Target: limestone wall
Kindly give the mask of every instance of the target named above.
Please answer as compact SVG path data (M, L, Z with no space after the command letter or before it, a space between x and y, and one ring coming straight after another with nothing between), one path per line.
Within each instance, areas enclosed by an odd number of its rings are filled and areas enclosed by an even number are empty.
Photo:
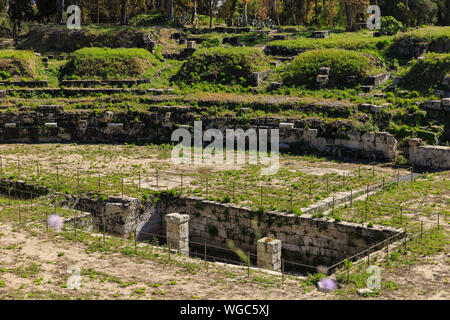
M305 214L299 217L292 214L277 212L259 213L247 208L231 204L222 204L194 197L187 198L175 198L168 201L164 201L161 207L161 213L179 212L190 216L189 229L191 242L204 243L225 247L227 240L232 240L237 247L245 251L256 253L258 240L270 234L275 238L281 240L282 244L283 258L313 265L321 264L330 265L349 256L359 252L384 239L397 233L399 231L392 228L374 227L369 228L360 224L344 222L337 222L331 219L313 219L311 215Z
M151 112L126 112L116 113L109 111L98 113L91 111L64 111L63 106L40 106L35 111L25 106L19 113L11 112L0 113L0 143L17 142L21 143L70 142L97 143L146 142L169 142L173 131L181 125L192 126L196 116L188 107L161 107ZM302 142L321 152L328 152L343 156L348 153L352 157L358 157L382 160L393 161L396 156L397 142L393 136L388 133L365 133L351 132L346 124L341 124L344 134L335 135L336 128L323 123L308 123L271 118L256 119L247 124L237 125L236 119L224 118L203 119L203 130L210 128L217 128L223 132L228 128L257 129L280 129L280 143L295 152L296 143ZM311 125L322 129L304 129ZM328 138L334 136L340 138Z
M280 143L294 143L298 141L303 141L313 148L323 152L337 153L339 155L343 152L353 152L355 157L369 158L381 160L394 161L397 155L397 140L390 133L384 132L378 133L370 132L362 134L358 132L348 132L345 139L341 138L332 139L318 136L318 129L312 129L306 130L298 128L280 129Z
M425 167L435 169L450 170L450 147L442 146L437 146L423 145L422 139L415 138L409 140L409 162L413 165L419 167Z

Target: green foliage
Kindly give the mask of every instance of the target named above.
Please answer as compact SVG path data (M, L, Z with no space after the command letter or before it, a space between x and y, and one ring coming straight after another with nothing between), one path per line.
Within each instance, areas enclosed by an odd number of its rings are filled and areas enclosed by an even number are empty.
M401 85L410 90L417 90L423 93L428 91L429 89L437 87L441 84L446 74L450 72L450 54L428 53L425 57L425 59L419 60L412 64L412 66L406 70Z
M161 64L150 52L144 49L133 48L129 49L125 48L116 49L104 48L83 48L73 53L70 60L61 71L61 77L65 79L95 78L106 79L120 79L142 77L153 74L156 70L154 69Z
M219 46L222 44L222 38L217 36L211 38L206 40L207 41L202 42L202 46L206 48L218 47Z
M288 66L282 72L283 82L288 85L315 85L317 76L321 67L330 67L329 86L337 86L346 83L347 76L355 76L358 82L364 81L372 74L376 72L376 58L368 54L353 51L336 49L326 49L322 50L315 50L306 52L300 55Z
M326 49L336 49L359 50L357 51L366 50L381 50L389 45L393 37L386 36L377 38L369 37L369 35L363 34L352 34L350 37L349 34L344 33L342 34L332 34L330 38L321 39L307 38L302 38L291 40L276 40L268 43L267 47L284 47L301 50Z
M410 59L414 57L416 53L415 47L417 43L428 43L428 52L445 53L450 52L450 27L427 27L425 28L421 28L411 31L400 33L395 37L387 51L389 56L401 59Z
M240 84L247 87L250 83L251 77L251 73L269 69L268 58L258 49L242 47L231 48L213 47L215 48L202 49L198 50L193 56L191 56L183 66L177 76L177 78L191 83L196 82L208 81L221 84Z
M381 32L385 32L389 35L394 35L398 32L403 28L403 24L399 21L397 21L394 17L390 16L384 16L382 17L381 18Z
M7 49L9 50L0 50L0 59L11 59L30 60L35 60L35 55L32 51L22 50L11 50Z
M165 23L166 19L165 15L163 14L157 13L154 13L150 14L142 14L135 17L131 19L130 24L134 26L146 27L147 26L160 25Z
M211 225L209 226L208 227L208 232L211 237L215 237L218 236L218 230L216 226Z
M0 70L0 80L5 80L11 78L11 74L7 72L2 70L1 72Z
M19 78L35 78L37 75L37 67L38 63L35 55L32 51L14 50L0 50L0 71L1 69L0 79L9 79L14 77Z

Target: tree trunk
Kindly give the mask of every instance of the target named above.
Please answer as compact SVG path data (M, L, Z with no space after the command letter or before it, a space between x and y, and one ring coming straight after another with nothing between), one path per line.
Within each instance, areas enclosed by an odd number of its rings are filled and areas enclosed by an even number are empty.
M352 31L353 29L353 15L351 5L346 2L345 5L346 16L347 22L347 31Z
M276 21L278 26L280 25L280 23L277 7L278 7L277 2L277 0L274 0L274 17Z
M174 5L173 0L169 0L169 20L170 22L174 21Z
M97 25L99 24L100 8L100 0L97 0Z
M215 0L209 0L210 2L209 12L210 20L210 29L212 29L213 25L213 1Z
M247 2L245 2L244 7L244 14L243 12L244 18L243 16L244 22L243 20L244 26L248 27L246 26L248 26L248 21L247 10L248 6Z
M192 19L192 23L194 24L196 20L197 12L197 0L194 0L193 12Z
M120 23L122 25L126 25L128 21L127 14L127 12L128 0L122 0L121 10L121 14Z
M64 0L56 0L57 18L57 24L62 25L64 23L63 20L64 2Z

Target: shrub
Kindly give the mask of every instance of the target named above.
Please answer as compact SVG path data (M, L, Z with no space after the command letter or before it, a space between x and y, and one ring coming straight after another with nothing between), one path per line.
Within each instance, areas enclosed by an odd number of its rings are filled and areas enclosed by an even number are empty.
M166 22L166 18L164 14L157 13L153 13L151 14L142 14L135 17L131 19L130 24L134 26L140 26L144 27L163 24Z
M206 39L208 40L202 42L202 46L206 48L217 47L221 45L222 43L222 38L220 37L213 37L209 39Z
M385 32L389 35L394 35L398 32L403 28L403 24L395 19L394 17L390 16L383 16L381 19L381 32Z
M268 58L264 55L262 51L252 48L239 47L235 48L226 48L216 47L214 48L196 50L198 51L187 60L177 75L178 79L188 82L198 82L207 81L222 84L240 84L246 86L250 85L251 77L251 73L269 69Z
M1 72L0 70L0 80L5 80L11 78L11 75L7 72L2 70Z
M371 55L353 51L334 49L327 49L323 50L315 50L306 52L300 55L289 65L282 71L283 82L288 85L315 85L317 76L321 67L330 67L329 86L337 86L346 83L347 76L355 76L358 82L366 80L371 74L375 73L377 59Z
M387 51L389 56L398 58L403 60L408 59L408 60L414 57L416 53L416 43L428 43L428 52L445 53L450 52L450 27L427 27L425 28L421 28L411 31L397 34L392 42Z
M89 78L112 79L122 79L148 76L152 74L156 71L156 67L160 65L160 61L148 51L144 49L133 48L129 49L123 48L118 49L102 48L83 48L73 53L71 58L61 71L61 77L65 79Z
M353 34L350 37L348 33L341 34L332 34L330 38L323 39L303 38L288 40L278 40L272 41L267 44L268 48L273 47L283 47L291 49L297 49L303 51L317 49L339 49L356 50L360 51L365 50L381 50L389 45L392 38L393 37L387 36L376 38L361 34Z
M425 92L431 88L435 88L441 84L445 76L450 70L450 54L428 53L424 59L417 61L409 68L408 68L402 80L401 85L410 90L417 90L421 92Z
M37 59L35 55L32 51L14 50L0 50L0 80L3 80L13 78L21 79L22 78L35 78L37 75Z

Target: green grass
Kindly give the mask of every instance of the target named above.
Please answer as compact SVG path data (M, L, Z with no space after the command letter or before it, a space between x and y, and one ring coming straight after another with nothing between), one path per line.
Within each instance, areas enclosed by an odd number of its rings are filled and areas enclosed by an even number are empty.
M423 92L428 92L430 89L437 88L441 85L445 75L450 72L450 53L444 53L440 54L436 53L427 53L424 60L418 60L413 63L412 66L407 69L402 80L402 86L410 90L417 90Z
M415 44L422 42L428 43L428 52L448 53L450 50L450 27L426 27L402 33L400 33L395 37L387 51L390 56L402 59L411 59L415 54L414 50Z
M90 79L94 78L107 79L121 79L130 78L149 77L154 74L161 65L160 61L152 54L148 51L144 49L134 48L129 49L125 48L116 49L104 48L83 48L73 53L72 57L66 65L61 71L61 78L68 79Z
M180 71L177 77L178 79L189 83L206 81L223 84L240 84L243 86L249 86L251 78L251 73L266 70L270 68L268 63L269 61L262 51L254 48L242 47L233 47L229 48L217 47L205 48L197 50L187 61Z
M412 184L409 182L405 182L398 185L394 184L385 189L385 191L380 191L369 197L367 204L365 199L353 202L352 207L346 206L340 207L335 210L335 215L340 217L344 220L358 223L365 222L396 227L402 227L417 224L419 218L424 219L436 226L439 213L440 224L444 225L449 222L450 212L448 209L449 201L446 197L446 190L450 190L450 183L448 179L448 173L445 172L440 174L428 174L421 177Z
M19 80L17 79L26 80L36 78L38 70L39 64L36 56L33 51L11 50L0 50L0 80Z
M33 51L21 50L11 50L7 49L9 50L0 50L0 59L11 59L30 60L35 60L36 57Z
M346 83L346 76L355 76L359 83L364 81L371 75L381 71L377 66L378 62L376 58L368 54L347 50L335 49L312 50L301 54L289 65L285 69L281 71L284 84L289 85L308 85L312 86L316 85L316 77L319 73L321 67L330 67L329 86L341 86Z
M332 49L363 50L382 50L388 46L393 38L394 37L386 36L375 38L370 34L360 33L348 34L350 33L343 33L339 34L331 34L330 38L322 39L306 38L302 38L290 40L276 40L268 43L267 46L272 47L284 47L294 49L303 50L326 49Z

